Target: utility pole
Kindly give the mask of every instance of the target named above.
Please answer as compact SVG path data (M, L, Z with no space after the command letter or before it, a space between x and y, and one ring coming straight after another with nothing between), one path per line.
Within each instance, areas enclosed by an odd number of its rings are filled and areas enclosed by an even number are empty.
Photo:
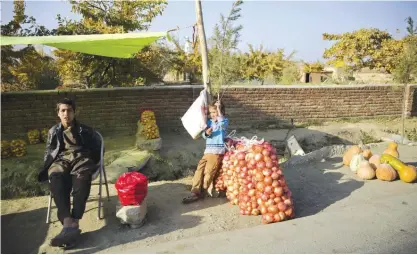
M209 95L207 99L210 103L211 99L211 88L209 78L209 73L208 52L207 45L204 27L202 9L201 4L201 0L195 0L196 13L197 23L198 32L200 44L200 49L202 60L202 71L204 88L206 89Z

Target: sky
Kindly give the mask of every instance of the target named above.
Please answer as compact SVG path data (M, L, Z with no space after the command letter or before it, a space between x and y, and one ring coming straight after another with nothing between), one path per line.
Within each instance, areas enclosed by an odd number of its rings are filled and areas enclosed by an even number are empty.
M333 1L245 1L241 10L242 17L235 23L243 25L240 42L238 48L243 51L248 51L248 43L258 47L263 44L264 49L273 50L283 47L288 55L293 50L297 51L296 58L311 62L322 59L322 55L325 49L331 46L332 42L322 40L322 33L338 33L349 32L363 28L376 28L387 31L397 38L404 37L406 25L405 20L409 15L417 22L417 2L407 2L393 1L389 2ZM176 1L168 0L168 5L161 16L156 17L152 23L150 31L165 31L178 27L186 27L194 24L196 19L194 0L184 1ZM79 15L72 13L70 4L65 1L26 1L26 14L35 17L38 23L52 29L57 26L56 16L59 12L62 16L78 20ZM221 12L226 15L232 6L233 1L212 1L202 0L204 22L207 39L211 36L215 24L219 21ZM1 22L6 23L12 19L13 13L13 1L1 1ZM185 36L192 37L192 28L187 28L173 33L183 40Z

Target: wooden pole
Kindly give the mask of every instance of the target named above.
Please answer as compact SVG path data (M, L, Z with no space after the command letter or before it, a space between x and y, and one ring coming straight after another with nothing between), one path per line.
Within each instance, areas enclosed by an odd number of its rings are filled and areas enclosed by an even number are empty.
M211 88L209 78L209 69L208 54L207 45L204 27L202 9L201 4L201 0L195 0L196 13L197 23L198 32L200 44L200 50L202 58L202 71L204 88L206 89L209 95L211 95ZM208 96L208 101L210 101L211 96Z

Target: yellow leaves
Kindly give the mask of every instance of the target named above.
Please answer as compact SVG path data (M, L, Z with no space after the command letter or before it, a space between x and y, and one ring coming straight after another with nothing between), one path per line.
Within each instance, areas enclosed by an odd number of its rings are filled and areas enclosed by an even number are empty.
M305 63L303 67L303 71L308 73L313 72L319 72L323 71L324 67L324 65L318 61L317 62L309 64L310 63Z
M368 29L363 28L352 32L334 35L325 33L322 38L325 40L337 40L337 42L324 52L323 57L329 59L328 63L340 65L340 61L344 62L343 66L349 66L355 69L360 69L365 67L374 68L384 68L387 72L391 71L395 57L393 57L402 51L402 40L394 40L388 32L372 28Z

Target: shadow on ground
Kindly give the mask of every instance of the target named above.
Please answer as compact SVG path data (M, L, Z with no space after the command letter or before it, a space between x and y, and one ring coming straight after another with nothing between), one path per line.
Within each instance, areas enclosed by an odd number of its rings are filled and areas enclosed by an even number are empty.
M349 196L353 192L363 186L365 182L343 177L347 176L342 172L334 171L342 166L342 157L335 157L326 160L326 162L313 162L290 167L284 169L284 174L289 187L292 192L296 210L296 217L298 218L313 215L325 209L331 205Z
M40 246L44 243L49 227L44 221L46 217L47 207L34 210L17 213L13 213L1 216L1 253L4 254L27 253L37 253ZM45 199L45 206L47 201Z
M121 245L155 236L162 235L175 231L191 228L198 226L202 220L202 216L186 215L189 212L203 209L223 204L227 202L225 198L219 199L205 199L197 203L188 205L182 205L180 201L175 200L170 198L170 192L180 192L186 195L190 189L189 185L177 183L167 183L156 186L150 186L148 194L148 209L146 223L139 229L131 229L127 226L121 225L118 219L114 216L116 213L116 205L118 202L118 196L111 197L111 201L105 203L105 226L98 230L82 234L80 241L76 249L73 253L97 253L103 250L117 245Z

